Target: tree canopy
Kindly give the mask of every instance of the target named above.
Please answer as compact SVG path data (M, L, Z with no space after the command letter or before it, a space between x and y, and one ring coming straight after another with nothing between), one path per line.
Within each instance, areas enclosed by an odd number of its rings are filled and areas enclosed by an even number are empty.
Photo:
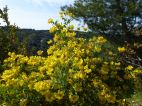
M133 29L141 25L142 23L142 0L76 0L73 5L67 5L63 7L62 6L62 10L66 10L72 13L75 16L72 18L79 20L83 20L84 23L87 24L90 30L93 31L98 34L109 35L109 37L118 38L120 38L116 40L124 41L126 40L128 41L133 39L130 38L133 38L135 34L134 35ZM123 39L120 39L121 38Z
M3 60L8 57L8 52L12 52L11 51L18 53L22 53L23 55L23 52L24 46L22 42L20 43L19 39L18 38L17 33L18 27L15 25L11 25L11 24L8 18L8 8L7 6L2 9L0 9L0 19L5 23L5 27L4 25L2 26L1 24L0 29L0 64L2 64Z

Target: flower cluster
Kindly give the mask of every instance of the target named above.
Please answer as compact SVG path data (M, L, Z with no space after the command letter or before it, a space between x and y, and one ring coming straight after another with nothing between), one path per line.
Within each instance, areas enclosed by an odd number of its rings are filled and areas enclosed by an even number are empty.
M87 105L113 105L125 105L125 101L124 98L129 96L133 93L136 76L137 70L133 71L133 67L131 66L124 67L118 59L117 53L117 49L113 49L113 48L105 38L101 36L97 37L93 37L88 39L82 38L76 38L76 32L73 31L73 26L62 25L61 23L54 23L52 19L50 19L48 23L53 23L54 25L50 30L50 32L55 32L53 41L50 41L52 44L47 51L49 57L41 57L42 51L38 51L38 56L31 56L29 57L21 55L17 55L14 53L9 53L9 57L4 62L5 70L0 77L0 104L6 103L7 105L20 104L25 104L34 105L34 103L41 105L45 104L50 105ZM122 48L118 48L120 52L125 50Z

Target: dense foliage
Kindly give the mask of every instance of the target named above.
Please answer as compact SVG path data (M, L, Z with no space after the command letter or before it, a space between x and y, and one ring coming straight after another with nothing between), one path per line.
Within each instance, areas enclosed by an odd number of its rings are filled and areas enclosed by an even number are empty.
M27 53L28 56L35 55L37 55L37 51L40 50L44 51L44 54L42 55L46 56L47 55L46 50L48 49L49 45L48 46L47 41L53 38L49 32L49 30L42 30L26 29L20 29L17 31L17 35L21 43L22 42L24 41L26 43Z
M121 46L120 45L125 47L127 51L123 57L124 62L125 60L125 64L130 64L136 66L142 66L142 36L141 32L142 26L142 0L75 0L75 2L71 5L67 5L63 7L62 8L63 11L68 11L73 14L72 15L71 17L77 20L83 21L86 25L87 24L91 32L98 35L99 34L104 35L112 44Z
M4 65L5 69L0 78L0 104L9 106L12 105L19 105L23 106L28 105L32 106L33 105L51 105L64 106L75 105L86 106L90 105L105 106L127 106L126 98L130 97L134 92L135 88L141 87L138 79L136 76L142 69L135 69L132 65L125 66L121 60L121 55L127 50L123 47L118 47L118 49L110 44L105 38L101 36L97 37L93 37L88 39L84 38L76 38L76 34L73 30L74 26L69 24L70 20L66 19L64 23L54 22L50 18L48 22L53 24L53 26L50 30L51 33L54 33L54 38L47 43L51 45L47 51L49 57L41 57L43 51L40 50L37 52L38 56L26 56L9 52L9 58L4 60ZM61 14L64 16L64 13Z
M88 26L94 33L101 34L113 37L116 39L112 39L120 42L134 40L134 33L133 31L136 27L141 25L142 23L142 1L140 0L75 0L74 4L73 5L65 6L61 9L71 12L74 16L73 18L79 20L83 20Z
M11 51L18 53L22 53L23 55L25 51L26 53L26 49L24 43L19 41L17 34L18 27L15 25L11 25L10 21L9 23L8 14L8 10L7 5L5 8L1 9L0 10L0 20L1 18L6 25L4 26L6 27L0 26L0 65L2 64L4 59L8 57L8 52L13 52ZM0 67L1 69L1 65Z

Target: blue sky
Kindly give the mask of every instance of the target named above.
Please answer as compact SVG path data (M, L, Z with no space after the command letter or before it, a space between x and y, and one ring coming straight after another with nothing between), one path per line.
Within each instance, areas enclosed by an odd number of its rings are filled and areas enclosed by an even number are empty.
M50 25L48 25L47 21L49 18L53 18L57 20L59 20L59 15L60 7L67 4L67 5L72 4L74 0L0 0L0 6L1 10L5 5L7 5L9 9L8 14L9 12L9 18L12 24L14 24L14 23L21 28L26 28L39 29L37 30L44 29L48 29L52 26Z

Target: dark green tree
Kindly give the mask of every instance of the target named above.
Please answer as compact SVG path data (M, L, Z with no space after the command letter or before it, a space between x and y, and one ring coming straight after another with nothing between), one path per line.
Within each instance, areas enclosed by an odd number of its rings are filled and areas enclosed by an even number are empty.
M62 10L66 10L72 13L73 13L74 17L72 18L79 20L83 20L84 23L87 24L90 30L97 34L101 34L106 36L111 37L111 41L113 37L113 41L114 40L118 42L119 40L122 44L125 41L129 41L133 40L134 36L134 31L132 30L138 26L142 25L142 0L75 0L74 4L72 5L67 5L63 7L62 6Z
M23 47L24 49L23 42L20 42L17 35L18 27L15 25L11 25L9 20L8 17L8 10L7 6L2 9L0 9L0 19L3 20L4 24L5 22L5 25L1 25L0 28L0 65L2 64L4 59L7 58L8 54L8 52L14 52L23 54L24 52L22 51Z

